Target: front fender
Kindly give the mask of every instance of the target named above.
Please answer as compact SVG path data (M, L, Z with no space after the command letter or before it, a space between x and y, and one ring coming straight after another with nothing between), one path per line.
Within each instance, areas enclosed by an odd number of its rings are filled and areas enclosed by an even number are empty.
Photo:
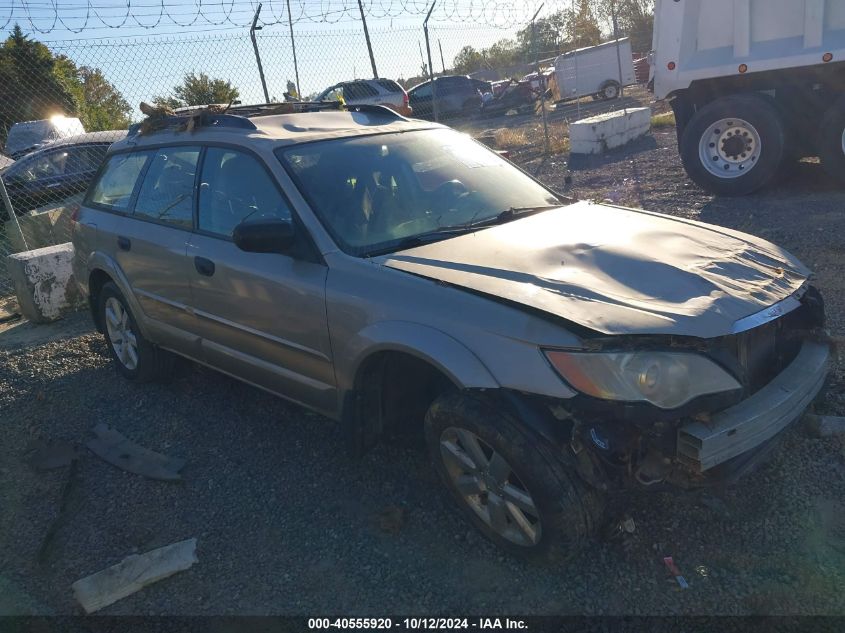
M142 309L133 292L128 279L117 262L112 258L101 252L95 252L90 255L87 265L88 273L88 279L95 271L100 270L107 274L115 284L123 295L129 305L129 307L135 317L135 321L141 333L144 337L149 338Z
M384 321L370 324L354 336L336 360L339 369L337 379L342 390L352 390L358 370L365 360L373 354L383 351L405 352L427 362L441 371L459 388L469 388L494 389L500 386L491 373L476 355L456 339L443 332L432 327L405 321Z

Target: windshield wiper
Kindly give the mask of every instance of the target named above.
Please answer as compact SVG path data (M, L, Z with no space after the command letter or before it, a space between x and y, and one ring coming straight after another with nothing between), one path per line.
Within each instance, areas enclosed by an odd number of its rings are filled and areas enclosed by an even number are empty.
M542 205L530 207L512 207L494 216L473 222L463 224L447 226L404 238L388 247L369 252L365 256L367 257L381 255L411 248L472 232L480 228L498 225L521 217L560 207L561 205Z
M521 207L511 207L498 215L497 218L500 221L505 221L513 219L517 217L529 215L552 209L559 208L564 205L560 204L555 204L553 205L545 205Z

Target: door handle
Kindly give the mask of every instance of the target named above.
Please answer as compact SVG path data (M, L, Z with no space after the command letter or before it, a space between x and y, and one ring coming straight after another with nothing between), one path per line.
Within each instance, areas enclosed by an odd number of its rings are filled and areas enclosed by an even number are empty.
M194 259L195 267L198 273L202 275L210 277L214 274L215 270L215 266L214 262L206 258L197 256Z
M118 236L117 241L118 246L121 250L128 251L131 249L131 241L127 238L123 236Z

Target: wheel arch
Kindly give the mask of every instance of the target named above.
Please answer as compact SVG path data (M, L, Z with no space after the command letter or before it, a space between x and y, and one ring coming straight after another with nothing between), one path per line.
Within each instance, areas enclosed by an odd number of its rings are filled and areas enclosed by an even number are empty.
M340 415L350 451L358 456L374 445L384 433L400 431L395 405L400 401L404 410L401 425L413 431L421 429L424 415L430 403L445 390L482 389L497 389L500 385L474 353L449 335L431 327L407 322L383 322L370 325L356 337L355 351L349 354L348 370L337 377L343 394Z
M115 284L123 295L135 317L136 323L142 335L148 337L148 332L145 326L141 307L132 291L131 285L119 265L111 258L102 253L94 253L89 259L88 264L89 276L88 274L89 305L98 331L102 332L103 325L100 321L98 313L99 299L99 293L105 283L111 282Z

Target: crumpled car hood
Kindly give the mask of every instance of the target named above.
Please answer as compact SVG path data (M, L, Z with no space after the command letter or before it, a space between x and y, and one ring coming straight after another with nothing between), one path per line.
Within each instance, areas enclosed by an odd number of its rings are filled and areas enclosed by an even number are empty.
M647 212L581 202L505 224L376 258L387 266L535 308L605 334L668 334L709 338L733 333L737 321L761 312L796 293L810 275L810 271L789 253L766 241L731 230Z

